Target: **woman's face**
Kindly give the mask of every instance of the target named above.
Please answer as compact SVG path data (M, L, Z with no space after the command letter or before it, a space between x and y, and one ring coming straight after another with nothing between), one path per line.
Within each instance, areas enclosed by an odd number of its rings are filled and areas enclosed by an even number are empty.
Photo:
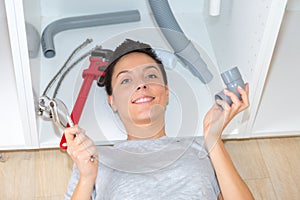
M119 115L125 126L132 124L140 126L152 124L158 121L164 124L164 115L169 93L168 88L164 83L163 75L157 63L149 56L143 53L133 52L122 57L116 64L112 77L112 95L108 97L109 102L113 110L118 112Z

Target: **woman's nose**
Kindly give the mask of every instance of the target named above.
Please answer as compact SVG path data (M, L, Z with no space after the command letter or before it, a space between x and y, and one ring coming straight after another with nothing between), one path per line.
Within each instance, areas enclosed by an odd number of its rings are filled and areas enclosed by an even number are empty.
M136 88L138 89L136 90L145 89L147 88L146 84L142 84L144 85L140 85Z

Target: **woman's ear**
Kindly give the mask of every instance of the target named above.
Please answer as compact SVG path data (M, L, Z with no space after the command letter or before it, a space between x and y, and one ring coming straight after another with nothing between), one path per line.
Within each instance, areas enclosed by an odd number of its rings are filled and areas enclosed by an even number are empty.
M108 98L108 103L109 103L111 107L114 112L117 112L117 109L114 103L114 100L112 95L109 95Z

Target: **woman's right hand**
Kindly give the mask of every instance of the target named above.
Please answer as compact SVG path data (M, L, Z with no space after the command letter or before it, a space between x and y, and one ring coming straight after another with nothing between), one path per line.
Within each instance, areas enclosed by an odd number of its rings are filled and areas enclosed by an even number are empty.
M94 179L96 178L98 169L98 155L97 150L93 142L86 134L84 130L77 125L73 126L75 127L66 128L64 133L67 141L67 152L70 156L79 169L80 174L80 178L89 179L89 180ZM96 159L91 160L92 157Z

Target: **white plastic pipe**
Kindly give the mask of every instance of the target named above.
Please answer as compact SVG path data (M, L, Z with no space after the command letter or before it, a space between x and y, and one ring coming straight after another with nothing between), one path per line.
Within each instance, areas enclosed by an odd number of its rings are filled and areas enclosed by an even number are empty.
M209 5L209 14L212 16L218 16L220 13L221 0L210 0Z

